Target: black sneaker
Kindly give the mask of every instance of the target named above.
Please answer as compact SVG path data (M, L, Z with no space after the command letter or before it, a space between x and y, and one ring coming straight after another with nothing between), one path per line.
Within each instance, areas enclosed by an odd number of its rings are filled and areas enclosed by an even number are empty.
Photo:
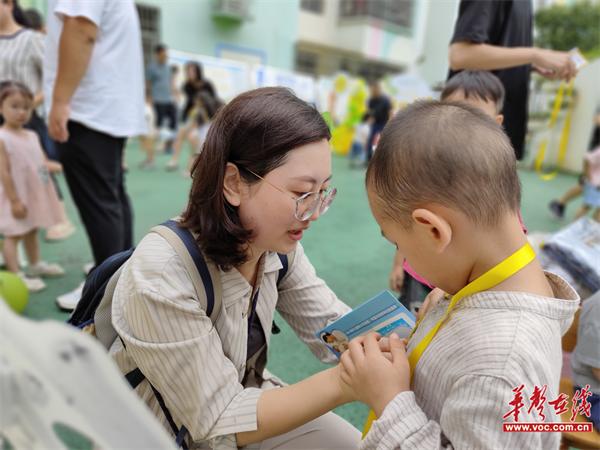
M556 200L554 200L549 203L549 208L554 217L560 219L564 218L564 212L565 206Z

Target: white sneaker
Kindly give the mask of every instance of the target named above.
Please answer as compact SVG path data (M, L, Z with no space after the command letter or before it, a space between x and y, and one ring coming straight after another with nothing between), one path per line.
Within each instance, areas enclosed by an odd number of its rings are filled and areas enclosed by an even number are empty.
M167 171L173 171L177 170L178 166L178 161L171 159L170 159L166 165L165 168Z
M84 283L83 281L80 285L73 290L65 294L61 295L56 298L56 302L58 306L61 310L68 311L73 311L76 307L78 303L81 298Z
M59 265L54 263L50 263L43 261L39 261L38 263L29 267L27 271L27 275L34 277L59 277L64 275L65 273L64 269Z
M30 277L26 276L23 272L19 272L17 275L20 277L26 286L29 292L33 293L38 292L46 288L46 284L40 278L36 277Z
M85 263L82 267L82 269L85 275L88 275L91 270L95 267L95 263L89 262L91 263Z

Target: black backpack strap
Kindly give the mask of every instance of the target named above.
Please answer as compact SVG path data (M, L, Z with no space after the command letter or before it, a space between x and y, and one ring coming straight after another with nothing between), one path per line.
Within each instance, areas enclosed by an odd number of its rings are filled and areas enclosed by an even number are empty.
M185 442L185 436L187 435L188 431L186 427L182 425L181 428L178 428L161 394L145 376L139 368L135 368L126 374L125 377L132 389L135 389L142 381L147 380L163 413L165 416L173 433L176 437L176 443L178 447L187 450L188 446ZM122 345L126 350L126 346L124 340L119 335Z
M289 266L288 255L279 253L278 252L278 256L281 262L282 266L278 273L277 282L276 280L277 287L288 272ZM273 320L271 334L279 334L281 331L275 321Z
M189 230L180 226L179 223L173 220L169 220L151 230L161 235L175 250L183 262L191 278L199 298L200 299L204 298L203 292L205 293L206 301L205 309L206 313L214 324L220 314L222 303L222 288L220 280L220 275L217 268L212 264L208 264L202 254L193 236Z
M279 271L277 279L277 284L278 286L283 278L284 278L288 271L289 266L288 259L288 255L279 253L277 254L282 264L282 268Z

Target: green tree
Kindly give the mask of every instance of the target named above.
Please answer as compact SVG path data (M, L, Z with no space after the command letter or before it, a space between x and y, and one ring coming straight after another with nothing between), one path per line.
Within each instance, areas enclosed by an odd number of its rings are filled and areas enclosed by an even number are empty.
M535 22L537 33L536 44L541 47L559 50L567 51L575 47L579 48L581 52L589 58L600 56L600 2L579 1L570 5L555 5L538 11L535 18Z

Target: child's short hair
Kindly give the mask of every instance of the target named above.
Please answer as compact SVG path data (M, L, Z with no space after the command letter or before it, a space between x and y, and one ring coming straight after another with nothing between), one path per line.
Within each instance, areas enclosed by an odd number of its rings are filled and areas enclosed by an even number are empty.
M491 101L495 103L497 113L501 112L503 107L505 95L505 89L498 77L489 71L475 71L465 70L458 73L448 80L441 94L441 100L445 100L450 96L457 91L462 91L466 99L473 96L485 101Z
M383 131L376 150L367 170L366 179L367 187L373 190L379 211L406 228L410 228L410 216L413 210L431 203L435 203L451 207L461 211L472 221L482 226L495 226L505 211L518 211L520 203L520 186L513 150L509 140L499 125L479 109L457 102L419 101L410 105L392 118Z
M2 81L0 84L0 106L7 97L15 93L19 93L29 100L33 101L34 97L32 92L27 86L22 83L14 81Z

